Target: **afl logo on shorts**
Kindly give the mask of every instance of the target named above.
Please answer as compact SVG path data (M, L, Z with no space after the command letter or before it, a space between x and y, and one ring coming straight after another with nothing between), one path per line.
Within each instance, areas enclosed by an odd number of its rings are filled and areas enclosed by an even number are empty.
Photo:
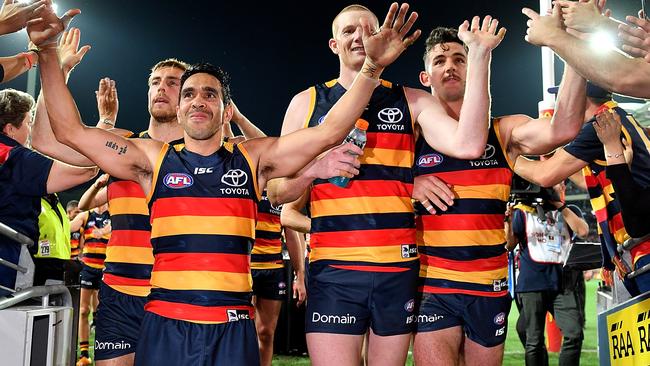
M505 321L506 316L504 312L501 312L494 317L494 323L497 325L503 325Z
M424 155L419 158L418 157L417 165L422 168L433 167L442 163L443 162L443 158L441 155L434 153L430 154L428 154Z
M327 115L325 115L321 116L317 121L317 123L318 125L322 124L326 116Z
M163 180L164 185L172 189L178 189L185 188L189 187L193 185L193 179L190 175L183 173L168 173Z
M405 302L404 309L408 312L413 312L415 304L414 299L410 299L406 304Z

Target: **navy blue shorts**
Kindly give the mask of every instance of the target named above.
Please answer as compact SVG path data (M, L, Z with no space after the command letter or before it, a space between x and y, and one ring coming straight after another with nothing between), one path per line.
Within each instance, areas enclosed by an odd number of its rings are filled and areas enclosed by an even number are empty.
M337 268L326 261L318 261L310 263L306 317L306 332L363 335L370 327L376 335L387 336L412 333L415 328L415 314L414 309L419 268L419 260L398 264L402 268L395 272L387 272L365 271Z
M111 359L135 352L141 325L145 313L144 308L147 298L143 297L128 295L115 290L109 286L102 282L99 291L99 304L95 321L96 326L95 331L95 340L94 347L96 360L104 360Z
M261 298L273 300L282 300L286 298L288 287L284 268L280 268L278 269L253 269L251 270L253 282L253 295Z
M492 347L505 343L507 330L507 322L512 300L509 294L501 297L488 297L460 294L439 294L423 293L419 299L417 314L417 333L428 332L459 326L463 328L464 332L469 339L485 347Z
M80 273L80 282L81 288L87 289L98 290L102 281L103 271L100 269L98 269L82 264L82 269Z
M217 324L200 324L162 317L151 312L145 312L135 356L135 366L159 366L164 365L185 366L229 365L260 365L258 344L254 321L250 319Z

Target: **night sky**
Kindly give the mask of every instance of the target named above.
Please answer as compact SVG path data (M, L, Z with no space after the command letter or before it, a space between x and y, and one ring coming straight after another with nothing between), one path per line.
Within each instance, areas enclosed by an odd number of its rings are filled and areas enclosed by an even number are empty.
M283 1L264 2L254 1L201 1L56 0L59 15L69 8L78 7L83 11L71 24L82 29L82 45L89 44L93 47L73 72L69 84L85 123L94 125L98 118L94 93L102 76L116 79L120 104L117 126L136 131L146 130L149 119L147 108L147 79L150 67L162 58L176 57L190 63L205 61L221 66L231 75L233 96L241 111L269 135L279 135L285 110L293 95L314 84L336 78L338 71L338 59L328 48L328 41L331 36L331 21L340 10L354 2L325 0L311 2ZM421 69L424 40L432 28L439 26L457 27L462 21L476 15L491 15L500 19L500 24L508 29L505 39L493 53L492 66L492 111L495 116L514 113L537 114L537 102L542 98L540 49L524 42L526 17L519 11L524 5L538 10L539 3L535 1L491 0L472 1L462 0L451 1L417 0L411 2L411 9L421 14L415 26L423 30L423 36L382 74L385 79L411 87L421 87L417 77ZM22 31L14 34L2 36L0 55L12 55L25 50L27 35ZM635 14L640 5L640 0L609 1L615 17L623 19L626 14ZM358 1L375 12L382 21L390 1ZM83 185L60 195L63 202L79 197L85 189ZM28 78L24 75L2 86L25 90ZM558 84L562 69L561 62L556 59L556 79Z
M57 1L59 14L72 7L79 7L83 12L72 23L82 31L82 45L89 44L93 47L73 73L69 84L85 123L94 125L98 117L94 95L100 77L107 76L116 80L120 104L117 126L139 131L147 127L146 82L150 67L162 58L175 57L190 62L207 61L221 66L231 74L233 95L240 109L269 135L278 135L285 110L293 95L313 84L336 78L339 62L326 45L331 35L331 21L340 9L353 2L333 1L296 2L288 1L259 2L247 1L185 1L65 0ZM420 0L411 2L411 8L421 14L415 26L423 30L423 36L400 57L384 74L385 79L413 87L421 87L417 77L421 69L424 38L434 26L456 26L475 14L496 16L508 30L506 38L493 54L492 79L493 115L520 113L536 115L537 102L541 97L540 49L524 42L526 16L520 13L521 6L537 8L540 3L533 1L448 1ZM2 37L0 51L4 56L25 50L26 36L24 32ZM639 7L639 0L612 1L614 15L619 18ZM383 18L391 2L385 1L360 1ZM25 90L27 81L24 76L4 85ZM561 62L556 62L558 82Z

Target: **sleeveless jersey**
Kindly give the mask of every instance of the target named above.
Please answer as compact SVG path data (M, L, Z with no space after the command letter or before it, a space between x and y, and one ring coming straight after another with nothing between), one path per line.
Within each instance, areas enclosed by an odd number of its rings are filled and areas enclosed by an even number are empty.
M106 247L112 233L105 234L98 238L94 237L93 232L99 228L103 228L111 223L109 211L99 214L94 211L89 211L88 216L83 226L84 240L83 255L82 259L83 263L90 267L98 269L103 269L106 255Z
M164 317L198 323L220 323L254 318L251 302L252 280L250 272L250 253L253 245L258 202L261 197L258 192L255 169L244 146L227 143L210 156L203 156L187 151L183 144L165 145L160 154L153 176L152 190L148 198L152 226L151 239L154 255L154 263L151 276L152 289L145 309Z
M111 176L107 188L108 202L112 220L112 234L107 247L104 273L103 278L104 283L117 291L134 296L147 296L150 291L150 283L151 271L154 261L150 238L151 227L149 220L149 212L145 196L140 185L136 182L118 179ZM146 130L129 138L150 138Z
M507 276L507 253L505 247L504 217L509 196L512 177L512 169L499 134L499 120L495 119L489 131L485 152L479 159L465 160L453 158L432 149L422 137L417 142L417 159L414 169L416 175L434 175L446 183L452 185L457 195L453 205L445 211L439 211L432 216L420 203L416 203L417 241L421 264L420 269L421 286L420 291L428 293L456 293L491 297L504 296L508 293Z
M280 223L280 217L282 206L276 207L272 206L268 199L266 189L262 195L262 199L258 205L257 220L255 234L255 240L251 256L251 269L274 269L283 268L282 247L281 237L282 233L282 227Z
M81 237L83 234L83 228L80 228L78 231L70 233L71 255L71 259L73 260L78 258L80 251L79 246Z
M615 198L615 194L612 184L606 177L606 160L602 144L599 140L591 122L587 122L583 126L576 139L564 147L565 151L577 158L589 164L582 170L587 186L591 204L598 223L598 230L602 244L604 258L613 258L617 256L616 247L629 238L623 223L620 205ZM604 104L621 116L622 134L629 143L633 151L633 157L631 170L634 180L643 187L650 186L650 135L637 121L614 102L608 102ZM650 241L638 245L631 250L634 264L641 257L650 253Z
M310 261L327 260L339 268L370 271L404 271L404 265L418 259L415 237L413 208L411 198L413 180L411 168L413 163L414 149L413 121L403 87L383 81L375 90L361 118L368 122L367 141L361 161L360 173L351 180L347 188L341 188L321 179L314 180L310 198L310 209L312 220L310 243L311 250ZM311 127L319 124L330 109L346 90L334 80L311 88L312 100L311 111L304 127Z

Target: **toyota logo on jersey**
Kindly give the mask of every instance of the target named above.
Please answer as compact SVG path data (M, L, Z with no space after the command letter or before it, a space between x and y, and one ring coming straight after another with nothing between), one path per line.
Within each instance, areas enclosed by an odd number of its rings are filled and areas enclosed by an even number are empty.
M496 151L494 146L490 144L487 144L485 148L484 153L481 157L481 159L485 160L493 157Z
M183 173L167 173L163 179L164 185L172 189L178 189L190 187L193 183L193 179L190 175Z
M246 184L248 180L247 174L243 170L237 169L231 169L224 174L221 178L221 182L231 187L240 187Z
M394 108L385 108L378 112L378 117L382 122L391 124L400 122L403 118L403 114L401 110L393 107Z

